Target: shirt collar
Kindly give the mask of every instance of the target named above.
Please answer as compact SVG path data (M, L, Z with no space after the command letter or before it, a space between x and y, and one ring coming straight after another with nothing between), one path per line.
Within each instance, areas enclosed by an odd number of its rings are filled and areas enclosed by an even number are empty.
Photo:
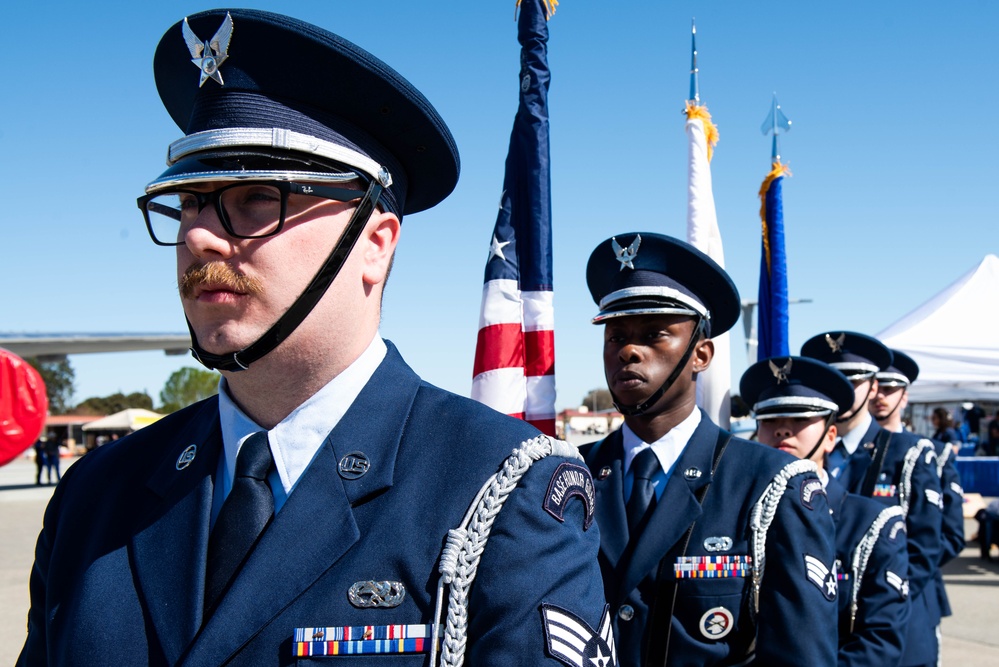
M842 440L847 452L851 455L855 452L860 445L864 435L867 433L873 419L869 412L865 411L861 422L854 428L842 436Z
M639 452L651 446L664 471L670 471L679 458L701 420L701 411L695 408L690 415L653 443L645 443L625 424L622 429L625 472L629 471L632 461Z
M285 496L289 494L329 434L334 428L379 366L387 351L384 341L377 334L366 349L355 361L268 432L270 447ZM233 480L238 449L249 435L264 429L258 425L239 408L229 395L224 376L219 384L219 408L224 450L226 482Z

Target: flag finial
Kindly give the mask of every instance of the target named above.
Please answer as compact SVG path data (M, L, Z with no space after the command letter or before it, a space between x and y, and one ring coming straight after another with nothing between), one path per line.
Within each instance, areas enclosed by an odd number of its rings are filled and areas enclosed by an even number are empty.
M790 131L792 123L781 110L781 108L777 100L776 91L773 96L771 109L761 127L761 132L765 135L773 133L772 146L772 163L777 165L780 161L778 135Z
M691 37L691 59L690 82L690 95L688 99L692 101L695 106L700 104L698 81L697 53L696 46L696 28L695 19L692 18Z

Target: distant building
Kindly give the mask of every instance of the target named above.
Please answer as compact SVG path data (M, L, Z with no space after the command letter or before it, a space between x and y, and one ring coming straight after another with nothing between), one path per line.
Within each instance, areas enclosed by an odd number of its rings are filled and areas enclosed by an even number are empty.
M623 423L623 415L615 410L590 411L585 405L575 409L566 409L556 415L556 428L558 436L577 445L604 437Z

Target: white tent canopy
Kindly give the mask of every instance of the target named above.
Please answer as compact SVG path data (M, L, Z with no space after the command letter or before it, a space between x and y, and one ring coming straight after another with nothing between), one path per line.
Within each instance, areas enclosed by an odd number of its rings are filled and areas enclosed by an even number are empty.
M122 431L126 430L133 431L140 429L162 418L162 414L143 409L126 409L103 418L86 424L82 427L83 431L107 431L111 430Z
M981 263L942 291L877 335L887 346L907 353L919 364L920 372L909 393L911 402L931 402L989 400L999 400L999 256L988 254Z

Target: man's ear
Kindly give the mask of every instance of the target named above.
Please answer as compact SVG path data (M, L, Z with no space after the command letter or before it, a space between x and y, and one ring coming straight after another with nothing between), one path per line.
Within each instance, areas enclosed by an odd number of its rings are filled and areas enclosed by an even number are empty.
M713 340L704 338L698 341L695 346L692 356L693 364L692 369L695 374L705 371L709 367L714 355L714 347Z
M364 244L360 249L363 257L363 280L367 285L372 286L383 283L387 278L401 231L401 224L395 213L375 211L372 215L359 242Z

